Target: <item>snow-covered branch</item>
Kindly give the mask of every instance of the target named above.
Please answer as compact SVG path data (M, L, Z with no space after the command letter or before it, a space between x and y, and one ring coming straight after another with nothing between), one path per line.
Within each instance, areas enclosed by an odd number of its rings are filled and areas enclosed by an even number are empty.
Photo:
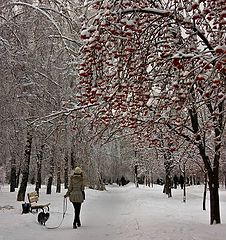
M41 123L46 123L52 121L54 119L58 118L60 116L65 115L69 115L74 112L77 111L84 109L93 107L99 105L99 104L95 103L97 104L91 104L84 106L79 106L74 108L68 109L67 109L60 111L54 112L48 115L38 118L37 118L34 120L30 122L30 118L26 119L27 123L28 121L29 123L28 125L32 126L32 125L36 124L36 123L41 121Z
M121 13L129 14L130 13L144 13L158 15L165 17L170 15L171 13L172 15L172 12L168 10L164 10L155 8L128 8L126 9L121 11Z
M14 3L10 3L5 5L0 6L1 9L13 6L22 6L32 8L34 10L39 12L47 18L53 25L61 37L62 35L63 37L63 34L62 34L60 29L54 19L48 14L43 10L41 8L37 7L34 5L28 3L22 2L12 2ZM67 45L64 40L62 36L62 41L63 40L65 46L67 47Z

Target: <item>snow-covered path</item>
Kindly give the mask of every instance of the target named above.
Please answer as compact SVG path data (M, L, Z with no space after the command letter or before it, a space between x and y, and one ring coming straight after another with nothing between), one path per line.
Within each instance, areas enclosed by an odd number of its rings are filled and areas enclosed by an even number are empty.
M123 187L119 187L115 185L107 187L107 191L102 192L88 189L86 191L86 200L82 206L81 218L82 222L82 227L77 229L72 229L73 213L73 209L71 204L68 200L68 209L61 227L57 229L47 229L36 222L37 214L25 214L21 215L21 203L15 201L16 197L16 193L9 193L6 187L0 193L0 206L10 205L15 208L10 210L4 209L0 210L0 240L60 240L64 239L71 240L77 239L82 240L164 240L225 240L226 232L226 191L221 191L221 204L222 224L209 226L209 210L202 212L202 186L187 187L187 203L182 203L182 191L179 189L173 191L173 198L168 199L162 192L162 187L156 185L152 188L145 187L135 188L134 183ZM45 195L45 189L41 189L41 202L51 202L50 212L51 216L46 225L51 227L56 226L61 221L62 215L63 195L65 191L60 194L54 193L50 195ZM209 206L207 201L207 208Z

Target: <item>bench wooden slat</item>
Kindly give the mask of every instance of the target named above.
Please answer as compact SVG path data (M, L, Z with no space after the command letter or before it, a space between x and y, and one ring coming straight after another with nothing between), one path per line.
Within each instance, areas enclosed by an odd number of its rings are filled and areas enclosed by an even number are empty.
M28 193L28 198L30 203L37 202L38 202L39 198L37 194L32 193Z
M36 193L38 192L32 192L27 194L29 203L31 204L31 213L33 209L36 209L38 212L38 209L42 209L44 212L44 208L47 208L49 212L49 207L50 203L44 204L34 204L38 202L39 198L38 194Z
M32 210L33 209L44 208L49 206L50 204L49 202L48 204L38 205L31 205Z

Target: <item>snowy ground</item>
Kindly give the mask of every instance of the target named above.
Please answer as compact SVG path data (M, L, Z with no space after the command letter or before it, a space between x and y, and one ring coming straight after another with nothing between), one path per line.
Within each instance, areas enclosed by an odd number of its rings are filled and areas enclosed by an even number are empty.
M187 188L187 203L182 203L182 189L173 189L173 198L167 198L162 192L162 186L155 185L153 189L143 186L137 188L132 184L128 184L127 186L119 187L115 185L107 186L107 191L101 192L89 189L86 189L86 200L82 206L82 211L81 215L82 227L77 229L72 229L73 213L72 204L68 201L67 211L62 225L57 229L49 229L37 223L37 213L21 214L21 202L16 201L16 193L9 193L9 186L2 187L0 191L0 240L60 240L64 239L71 240L77 239L82 240L174 240L225 240L226 232L226 190L220 190L222 224L214 225L209 225L209 203L207 200L207 211L202 211L202 194L203 186L192 186ZM46 225L50 227L58 226L62 218L63 201L64 189L61 194L53 192L50 196L45 194L45 189L41 188L40 202L44 203L51 202L50 211L51 216ZM32 191L35 187L29 186L28 191Z

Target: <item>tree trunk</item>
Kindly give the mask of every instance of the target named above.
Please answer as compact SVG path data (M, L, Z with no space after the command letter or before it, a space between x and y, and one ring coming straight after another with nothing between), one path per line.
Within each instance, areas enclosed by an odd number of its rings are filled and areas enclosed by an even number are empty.
M68 156L68 152L66 149L64 160L64 188L67 189L68 187L69 178L68 173L68 162L69 164Z
M206 201L207 187L207 173L205 173L204 179L205 183L204 181L204 186L203 201L203 210L206 210Z
M169 196L167 197L172 197L171 184L171 179L169 174L166 174L165 183L163 193L167 194Z
M153 172L151 170L151 181L152 189L154 187L154 183Z
M217 224L221 223L220 214L219 197L218 188L218 184L213 182L209 181L210 200L210 224L212 224L216 223Z
M219 191L219 184L218 175L215 175L211 174L211 177L209 174L209 182L210 200L210 224L217 224L221 223L220 214L219 194L218 189Z
M216 151L215 149L215 153L214 160L213 169L211 168L209 159L207 155L205 153L204 148L200 143L199 147L200 153L203 159L205 166L207 170L209 182L208 185L209 185L210 199L210 224L216 223L217 224L221 223L220 216L219 197L218 189L219 187L219 179L218 181L219 173L219 163L220 155L219 151Z
M47 184L47 189L46 194L51 194L51 191L53 179L54 167L54 162L53 157L52 155L50 165L50 169L49 176Z
M28 181L29 173L30 159L31 155L32 139L32 135L29 131L27 134L27 140L25 148L25 157L24 166L22 174L22 180L19 191L18 190L17 201L24 201L25 199L25 195Z
M21 167L20 165L16 175L16 188L20 187L19 186L19 183L21 171Z
M11 162L11 166L10 181L10 192L15 192L16 184L16 162L14 156L12 156Z
M56 193L60 193L61 191L61 169L62 168L58 167L57 172L57 180Z
M22 163L20 162L22 162L20 158L20 160L18 170L16 174L16 188L20 187L19 186L20 177L21 171L21 167Z
M135 183L135 184L137 188L139 187L138 178L138 165L135 165L134 173ZM135 153L136 153L136 152L135 151Z
M184 179L183 190L183 202L186 202L186 179L185 181L186 177L186 167L184 162L183 167L183 175Z
M213 170L212 169L210 166L210 164L208 156L201 154L203 158L205 165L206 169L208 169L208 177L209 181L208 186L209 184L210 200L210 224L216 223L217 224L221 223L220 216L219 198L219 194L218 190L219 186L219 181L218 179L219 175L218 170L219 172L219 154L216 154L214 163ZM215 163L218 161L218 164Z
M172 164L171 156L172 155L168 152L164 154L164 158L165 160L164 164L165 168L165 175L166 173L165 179L165 183L163 193L167 194L169 196L167 197L172 197L172 193L171 189L172 187L171 178L170 174L171 176Z
M152 178L152 174L150 179L150 175L149 171L147 171L146 176L146 186L150 187Z
M53 180L53 176L51 174L48 179L47 185L47 189L46 194L51 194L51 189Z
M226 172L224 176L224 180L225 190L226 188Z
M36 185L35 189L38 194L39 192L40 187L41 189L42 177L41 172L42 168L43 152L44 145L41 145L41 148L38 154L37 155L37 174Z
M196 140L198 143L197 147L201 156L208 174L209 183L210 199L210 224L217 223L215 224L220 224L221 222L220 217L219 196L218 190L219 186L219 164L220 158L221 140L221 136L223 127L222 123L223 118L220 114L218 124L214 130L215 130L215 137L218 141L215 142L214 157L213 162L212 164L209 158L210 157L206 154L205 145L205 138L202 139L200 135L198 134L197 134L199 130L198 118L198 114L196 113L195 109L190 109L189 112L194 133L196 133ZM219 112L223 114L223 105L221 104L217 107L219 107ZM211 113L212 111L212 107L208 105Z
M74 143L75 139L73 136L71 144L71 149L70 160L71 168L74 169L75 167L75 157L76 159L75 152L75 144Z
M196 185L197 184L195 175L193 178L194 185Z
M100 174L99 179L98 183L99 183L97 186L97 190L102 190L100 191L106 190L105 185L101 176Z

